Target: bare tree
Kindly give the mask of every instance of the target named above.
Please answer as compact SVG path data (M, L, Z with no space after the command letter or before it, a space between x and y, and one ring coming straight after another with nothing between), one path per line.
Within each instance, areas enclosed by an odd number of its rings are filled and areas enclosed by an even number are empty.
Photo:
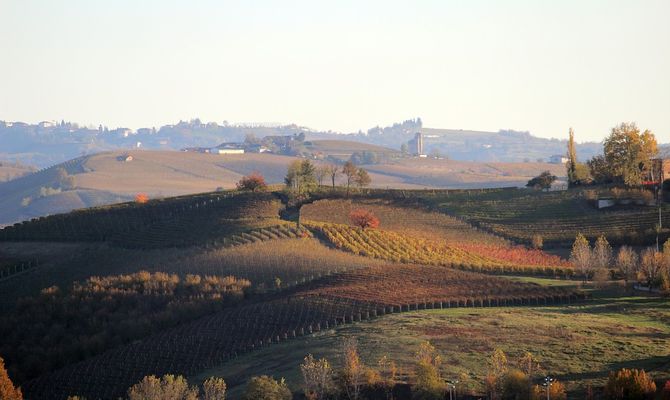
M656 281L663 267L664 263L663 254L657 251L653 248L646 248L641 252L640 272L641 278L645 280L648 286L651 287Z
M204 381L203 386L203 400L225 400L226 393L227 387L225 381L221 378L211 377Z
M604 235L601 235L596 241L592 252L593 262L594 268L608 268L611 266L612 258L612 249Z
M316 400L323 400L331 391L333 387L333 371L328 361L324 358L316 360L310 353L304 360L300 367L303 377L305 394Z
M358 169L351 161L347 161L344 165L342 169L342 174L345 176L346 180L347 195L349 195L350 186L356 181Z
M580 233L577 236L573 244L570 256L570 260L581 274L586 282L593 273L592 253L590 245L587 239Z
M355 181L356 185L360 187L361 188L367 186L371 183L371 179L368 173L365 169L359 168L356 174Z
M622 246L619 250L616 259L616 266L618 271L624 279L625 285L627 288L628 283L631 278L635 279L639 258L636 252L631 248L627 246Z
M342 345L342 358L343 356L342 378L343 388L350 400L355 400L359 399L362 386L363 386L365 378L365 367L360 358L358 351L358 344L355 338L346 338Z
M334 187L335 189L335 183L337 178L340 174L340 170L338 166L334 164L331 164L326 166L328 172L328 176L330 177L333 189Z
M316 168L315 174L319 186L322 186L324 181L326 177L328 177L330 173L329 166L327 165L321 165Z

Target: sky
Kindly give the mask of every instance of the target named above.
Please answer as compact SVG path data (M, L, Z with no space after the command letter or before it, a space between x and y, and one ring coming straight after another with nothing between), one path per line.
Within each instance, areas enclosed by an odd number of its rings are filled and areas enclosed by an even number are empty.
M0 0L0 120L32 122L63 119L86 125L133 128L159 126L193 118L218 122L295 123L315 129L352 132L421 116L425 127L482 130L512 129L532 132L535 136L566 138L569 127L574 127L577 141L601 141L618 122L635 121L640 128L653 130L660 142L670 142L670 0L639 0L419 1L320 1L92 0Z

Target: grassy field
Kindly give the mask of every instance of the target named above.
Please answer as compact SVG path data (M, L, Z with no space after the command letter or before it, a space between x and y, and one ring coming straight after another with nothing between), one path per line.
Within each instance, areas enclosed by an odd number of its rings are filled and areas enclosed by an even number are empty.
M214 375L224 377L231 386L231 394L239 394L248 376L267 374L286 378L293 389L298 390L300 386L299 364L307 353L327 358L337 366L341 364L338 349L344 337L357 337L364 362L373 366L381 356L386 355L399 363L402 380L412 381L413 353L422 341L427 340L434 344L444 358L443 376L454 379L460 377L463 387L481 393L489 355L497 348L504 350L510 359L520 356L524 351L529 351L538 357L545 373L550 374L565 383L574 398L582 397L587 385L598 387L603 385L610 370L622 368L643 368L651 373L659 382L670 378L670 348L666 345L670 334L670 301L659 298L634 297L602 298L584 304L555 307L469 308L418 311L384 316L379 319L339 327L296 341L281 343L202 372L192 378L195 382ZM562 280L555 284L564 285Z

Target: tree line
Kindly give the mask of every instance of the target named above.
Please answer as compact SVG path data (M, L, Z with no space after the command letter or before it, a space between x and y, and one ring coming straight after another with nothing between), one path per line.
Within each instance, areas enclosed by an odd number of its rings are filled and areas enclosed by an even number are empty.
M599 184L613 183L628 186L639 186L653 176L652 159L658 155L658 146L654 134L649 130L641 131L634 122L628 123L624 122L612 128L610 133L603 143L603 154L594 157L584 163L580 163L577 159L574 138L574 131L570 127L567 153L568 159L566 166L569 186L575 186L594 183Z
M615 253L604 235L598 237L592 247L587 237L578 233L572 247L570 260L579 271L585 280L590 279L597 281L604 281L614 278L623 279L627 287L629 281L636 281L648 288L659 288L663 294L670 295L670 240L666 241L661 250L651 246L638 252L628 246L623 246Z
M341 367L335 369L326 358L316 358L309 353L300 365L302 380L299 392L294 393L283 378L278 380L266 375L250 377L242 396L242 400L291 400L296 396L310 400L376 400L409 399L431 400L454 399L460 396L484 396L490 400L567 400L566 387L558 380L551 377L535 355L527 351L512 359L500 349L495 349L487 359L486 375L480 378L485 393L477 392L474 377L466 373L453 377L446 377L442 371L443 360L441 355L429 341L422 342L414 353L410 386L400 380L398 365L387 356L383 356L372 366L366 365L359 353L358 341L352 337L342 340L339 353ZM224 400L228 397L226 381L219 377L210 377L200 385L190 385L184 377L168 374L161 377L147 376L129 388L126 393L126 400ZM653 379L643 370L623 368L609 373L605 386L599 389L603 398L613 400L652 400L658 393L663 400L670 400L670 380L658 391ZM21 390L13 385L0 357L0 400L22 400ZM596 399L594 388L587 386L585 396L586 400ZM77 395L71 396L67 400L85 400Z
M334 190L338 178L343 177L347 194L349 194L351 188L355 186L360 188L368 186L371 182L370 176L366 170L358 167L353 162L348 161L341 167L334 164L316 165L308 159L296 160L289 164L285 180L286 187L292 192L298 195L303 195L309 193L319 186L323 186L328 181Z

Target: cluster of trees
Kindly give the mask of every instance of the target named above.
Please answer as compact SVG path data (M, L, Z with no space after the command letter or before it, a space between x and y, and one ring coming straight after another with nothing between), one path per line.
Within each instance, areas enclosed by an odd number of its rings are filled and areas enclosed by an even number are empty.
M98 354L109 348L147 336L160 330L210 313L240 301L251 284L248 280L229 277L190 275L184 277L160 272L152 273L142 271L134 274L103 277L92 277L81 283L75 282L69 290L62 290L56 286L44 289L39 296L20 299L14 311L0 316L0 352L11 366L12 376L21 382L76 361Z
M359 356L356 340L347 338L342 347L342 368L338 371L334 371L326 359L315 359L312 355L308 355L301 366L303 377L303 390L308 399L320 400L338 398L354 400L363 399L394 399L398 370L396 364L385 356L378 361L376 369L366 366ZM543 371L533 354L526 353L516 361L510 362L502 350L496 350L489 359L489 369L485 381L488 399L495 399L542 400L548 391L552 399L566 399L565 388L560 382L553 380L548 384L546 389L534 383ZM420 344L414 358L414 375L411 398L427 400L444 399L446 394L465 393L473 382L468 374L460 374L459 379L447 380L441 373L442 357L431 343L426 341Z
M307 399L320 400L339 398L354 400L370 398L388 399L392 398L393 389L396 383L397 368L394 362L384 355L377 363L377 368L366 366L360 356L356 339L348 338L343 341L341 349L341 359L342 367L336 372L326 358L316 359L310 354L306 357L300 367L303 378L303 390Z
M160 378L153 376L149 376L145 377L138 383L129 388L127 395L128 400L151 400L155 399L186 400L225 400L227 387L225 381L220 378L211 377L204 381L202 385L202 392L198 386L190 386L185 378L181 376L176 376L167 374ZM76 400L71 397L69 400Z
M661 252L652 246L642 250L639 254L629 246L622 246L615 255L605 236L599 236L592 247L587 239L582 234L578 234L573 244L570 257L571 262L583 275L585 280L592 278L597 281L603 281L615 276L624 279L626 284L632 280L640 282L649 288L660 287L663 293L670 293L670 240L666 241Z
M288 188L298 195L307 194L315 188L324 184L324 182L329 181L334 189L337 180L340 176L344 177L347 193L348 194L352 186L365 187L371 183L371 178L366 170L358 167L351 161L346 162L342 167L332 164L322 165L316 166L308 159L294 161L289 165L285 179L285 183Z
M558 178L549 171L545 171L528 181L526 185L528 187L540 190L546 190L550 189L553 182Z
M644 370L630 369L625 368L618 371L610 372L607 383L605 387L605 394L608 399L617 400L645 400L647 399L652 400L656 398L655 394L657 389L655 383L652 379ZM670 399L670 381L668 381L664 387L662 393L662 400Z
M568 146L568 162L566 166L569 185L572 186L591 183L608 183L623 184L627 186L634 186L642 184L650 174L652 167L652 158L658 154L657 142L653 133L648 130L640 131L636 124L632 123L622 123L612 128L610 135L603 141L603 155L595 156L585 164L577 162L574 140L574 132L570 128Z

